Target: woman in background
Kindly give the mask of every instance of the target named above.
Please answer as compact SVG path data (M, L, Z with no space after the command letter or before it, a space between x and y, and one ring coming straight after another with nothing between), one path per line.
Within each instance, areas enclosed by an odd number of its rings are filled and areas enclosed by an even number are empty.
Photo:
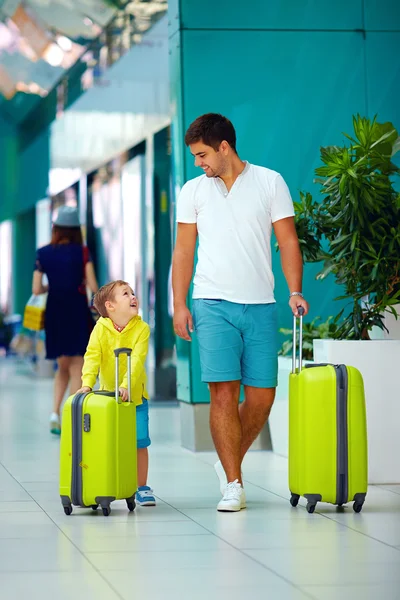
M57 217L53 224L51 243L37 251L32 290L35 295L48 292L45 316L46 359L57 359L58 368L55 379L53 412L50 417L50 432L59 435L61 431L60 409L65 393L69 384L69 393L73 395L81 386L81 375L83 360L90 334L94 324L88 304L86 286L94 293L99 290L92 261L89 256L87 247L83 246L82 234L77 209L63 205L59 210ZM43 274L47 275L48 285L43 285Z

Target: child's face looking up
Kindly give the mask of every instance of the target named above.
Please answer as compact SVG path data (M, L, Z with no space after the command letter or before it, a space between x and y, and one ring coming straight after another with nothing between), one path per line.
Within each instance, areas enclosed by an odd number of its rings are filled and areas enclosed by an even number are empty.
M120 285L115 291L113 300L108 302L106 306L110 316L113 320L120 321L129 320L138 314L139 303L132 289L126 285Z

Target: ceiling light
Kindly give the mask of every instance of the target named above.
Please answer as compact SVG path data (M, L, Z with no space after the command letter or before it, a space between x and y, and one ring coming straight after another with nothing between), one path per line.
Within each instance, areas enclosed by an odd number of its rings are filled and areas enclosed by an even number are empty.
M16 83L16 90L20 92L23 92L27 94L40 95L38 96L44 97L47 95L47 91L42 88L37 84L34 82L27 84L21 81L20 81Z
M48 47L43 54L43 59L49 64L54 67L58 67L62 64L64 57L64 53L62 49L57 44L53 43L48 46Z
M33 82L28 85L29 92L33 94L40 94L41 90L40 86L37 83Z
M8 47L12 45L12 44L15 40L15 37L7 27L2 23L0 23L0 50L8 49Z
M64 52L68 52L72 50L72 46L73 46L71 41L68 37L64 36L59 36L57 39L57 43Z

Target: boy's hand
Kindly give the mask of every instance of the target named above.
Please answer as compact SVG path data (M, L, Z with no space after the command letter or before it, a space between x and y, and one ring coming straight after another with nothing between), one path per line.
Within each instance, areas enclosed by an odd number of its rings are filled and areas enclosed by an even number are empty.
M126 388L120 387L119 388L119 394L121 397L123 402L127 402L128 400L128 391Z
M85 386L81 387L79 390L78 389L76 393L87 393L93 390L91 389L93 388L91 388L87 386Z

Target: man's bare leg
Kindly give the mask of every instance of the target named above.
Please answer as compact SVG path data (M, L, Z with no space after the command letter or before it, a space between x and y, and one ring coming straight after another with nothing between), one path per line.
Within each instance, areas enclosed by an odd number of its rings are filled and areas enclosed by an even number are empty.
M246 453L259 434L268 419L275 397L275 388L258 388L249 386L245 386L245 400L240 406L239 411L242 430L241 445L241 462Z
M237 479L242 484L241 475L241 470L242 426L239 414L239 407L240 381L210 383L209 386L211 396L210 417L210 428L215 447L226 474L228 482L232 482Z

